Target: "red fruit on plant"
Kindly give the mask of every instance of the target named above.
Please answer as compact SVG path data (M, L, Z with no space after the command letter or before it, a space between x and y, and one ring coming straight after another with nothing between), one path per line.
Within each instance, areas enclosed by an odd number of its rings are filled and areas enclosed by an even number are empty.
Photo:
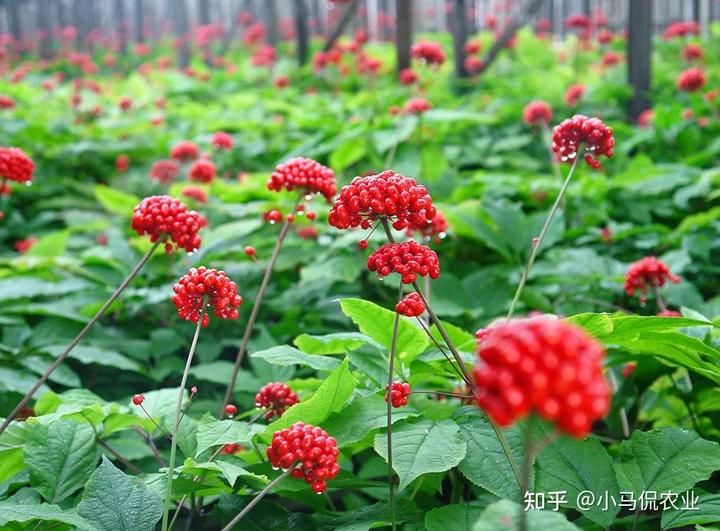
M482 49L482 45L480 42L476 41L470 41L465 44L464 48L465 54L470 55L479 53Z
M631 264L626 273L625 284L624 289L629 296L634 296L637 290L643 295L653 288L660 288L669 282L674 283L680 283L680 278L671 272L668 265L653 256L647 256Z
M272 442L265 452L273 467L287 469L296 466L290 474L295 478L304 479L315 493L323 493L327 487L326 481L336 477L340 470L337 461L339 453L335 440L325 430L299 422L294 424L289 428L278 431L273 434Z
M684 46L682 53L682 56L685 61L690 62L697 60L702 60L704 57L704 49L698 44L689 43Z
M555 424L560 431L578 438L586 436L591 430L593 422L602 418L609 411L611 391L603 376L604 350L600 344L578 327L561 320L540 317L528 319L519 319L495 325L491 328L479 348L478 361L473 371L477 391L476 398L478 404L499 426L507 426L530 414L535 414Z
M208 199L207 193L202 188L190 186L182 188L181 195L184 197L190 198L200 203L206 203Z
M11 98L7 96L3 95L0 95L0 109L13 109L15 106L15 101Z
M464 67L469 73L474 74L480 73L484 69L485 63L481 58L474 56L469 56L464 59Z
M305 158L294 158L277 166L271 176L267 184L268 189L272 191L280 191L284 189L289 191L298 190L306 194L316 193L324 196L327 201L331 201L337 190L334 171L313 160Z
M406 68L401 70L398 76L399 82L404 85L413 85L418 81L419 77L415 71L410 68Z
M307 219L311 221L315 220L317 217L317 213L313 211L311 211L306 213Z
M393 408L398 408L407 404L409 395L411 394L411 389L408 383L399 382L393 382L388 394L388 385L386 388L386 393L384 399L387 403L389 394L391 403Z
M198 393L198 388L196 386L192 386L190 390L191 395L194 395Z
M233 455L243 451L244 447L239 444L231 443L223 445L222 449L221 449L220 453L224 455Z
M637 122L640 127L647 127L651 124L654 119L655 113L653 109L648 109L639 114Z
M679 21L669 25L665 30L663 37L666 39L671 39L677 37L685 37L691 35L697 35L699 32L699 24L694 21Z
M290 223L294 222L295 218L295 215L291 213L289 213L286 218L286 220Z
M583 14L574 14L567 17L564 23L566 28L577 29L582 29L586 30L592 27L592 23L591 19L587 16Z
M177 163L172 160L160 160L153 163L151 167L150 174L151 179L155 180L161 184L168 184L178 176L180 169Z
M418 97L413 97L404 104L403 111L407 114L422 114L432 108L432 106L428 100L424 98Z
M601 164L597 157L601 155L612 158L615 141L612 129L604 124L599 118L591 118L578 114L562 122L554 128L553 133L552 151L556 153L562 162L572 163L577 155L582 157L583 153L578 153L579 149L583 148L585 161L594 169L599 168Z
M548 124L552 119L553 114L552 109L549 104L544 101L539 100L535 100L526 105L523 111L523 121L529 125L533 125Z
M682 317L682 313L674 310L670 310L666 309L667 310L660 311L657 315L657 316L664 317Z
M586 88L584 85L576 84L570 86L567 90L565 96L565 100L568 106L574 107L584 95Z
M199 155L199 151L198 147L195 143L187 141L181 141L173 147L170 153L170 157L182 163L197 159Z
M429 65L442 65L444 62L446 57L442 46L436 42L423 40L411 45L410 54L413 59L420 60Z
M96 243L103 246L107 245L109 240L107 235L103 234L98 234L96 237Z
M21 240L15 243L15 250L20 253L23 254L29 251L37 242L38 238L32 235L31 237Z
M237 285L228 278L225 272L206 268L202 266L197 269L193 268L173 286L174 295L172 299L178 310L179 317L197 324L200 319L200 312L203 310L202 327L209 325L209 315L206 310L208 306L213 308L213 315L219 318L232 320L237 319L238 315L237 307L242 304L242 297L237 294Z
M133 395L132 400L133 404L138 406L142 404L143 403L145 398L144 395L140 394L137 394Z
M116 169L119 173L124 173L128 170L130 161L129 156L125 154L121 154L116 157L115 165Z
M292 391L289 386L281 382L275 382L267 384L261 388L255 397L255 406L259 408L266 408L268 410L264 417L268 421L276 416L280 418L286 409L299 402L297 394Z
M28 183L32 181L35 165L32 159L28 156L20 148L4 147L0 147L0 178L14 181L20 183Z
M119 102L119 107L122 111L126 111L132 108L133 103L131 98L127 97L122 97Z
M368 269L377 273L381 276L387 276L392 273L401 274L403 283L413 283L418 276L429 276L433 279L439 278L440 270L438 258L435 252L428 247L413 241L399 243L386 243L368 257L367 264Z
M193 181L204 183L209 183L213 181L216 176L216 168L212 161L205 159L199 159L193 163L189 171L189 179Z
M226 414L231 416L236 414L237 412L237 408L235 405L231 404L227 404L224 409L224 411Z
M300 238L308 240L310 239L314 239L318 238L319 234L317 230L314 226L306 226L298 229L297 233Z
M414 292L405 296L396 306L396 312L409 317L419 317L426 310L425 305L418 293Z
M256 250L254 247L250 246L246 246L244 250L245 254L250 257L255 257L256 255Z
M368 241L366 240L360 240L358 243L358 245L359 249L364 250L368 248Z
M279 223L283 221L283 216L281 212L275 209L274 209L267 212L263 215L263 219L271 224Z
M199 230L207 225L207 220L195 211L189 211L185 205L179 200L168 196L152 196L142 200L140 204L135 207L130 227L141 236L146 234L150 236L153 243L160 241L165 243L165 249L167 253L172 252L173 247L185 249L188 253L197 250L201 244L201 239L197 234Z
M623 58L621 54L614 52L606 52L602 58L602 65L605 67L610 67L615 66L621 63L622 59Z
M328 218L329 224L339 229L344 229L360 226L365 229L370 227L371 223L381 218L394 219L393 226L396 230L406 229L408 225L421 226L434 218L437 212L425 187L417 184L415 180L396 173L390 169L379 174L354 178L351 183L343 187L331 208Z
M676 81L676 85L679 91L694 92L703 88L706 82L706 76L703 70L697 67L693 67L687 69L679 74Z
M489 328L481 328L476 331L475 336L476 343L478 347L479 347L487 336L489 334L490 330Z
M233 146L233 142L232 137L228 134L224 132L215 132L212 137L211 143L214 148L220 150L231 150Z
M628 378L632 375L636 368L637 364L636 362L629 362L622 367L621 372L623 376L623 377Z
M290 79L288 76L284 75L277 75L273 81L273 85L277 88L285 88L289 86L290 84Z

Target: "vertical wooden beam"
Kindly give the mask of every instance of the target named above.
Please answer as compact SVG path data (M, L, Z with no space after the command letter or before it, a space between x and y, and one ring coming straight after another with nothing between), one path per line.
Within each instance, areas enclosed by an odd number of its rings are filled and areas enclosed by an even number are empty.
M188 40L188 17L186 0L173 0L172 4L175 10L174 25L174 29L175 37L180 39L180 45L178 48L178 62L180 67L184 69L189 65L190 59L190 52Z
M119 44L119 52L126 55L128 50L127 19L125 5L125 0L114 0L114 26L118 32Z
M198 11L199 23L202 25L206 25L210 24L210 9L209 0L198 0Z
M48 5L41 5L41 1L36 4L37 28L39 32L39 47L40 57L43 59L49 59L52 55L52 29L50 20L51 12ZM46 4L50 0L45 0Z
M145 18L144 1L142 0L135 0L134 5L134 19L135 41L139 43L144 41L144 22Z
M412 0L396 0L396 39L397 69L398 73L402 70L410 67L410 50L412 39Z
M271 46L276 46L279 40L278 27L277 5L275 0L264 0L265 21L267 40Z
M467 39L468 34L467 13L467 6L465 0L454 0L453 11L452 15L454 20L453 27L454 59L456 76L460 78L467 78L469 74L464 65L465 53L464 49Z
M651 40L652 8L653 0L632 0L629 4L628 70L629 82L635 92L630 100L628 112L631 119L635 122L643 111L650 108L652 104L649 98L649 94L651 83Z
M65 8L65 0L58 0L56 3L56 19L60 28L65 28L68 24L67 12Z
M6 5L8 17L8 23L11 34L16 41L21 41L23 36L22 26L19 8L19 1L9 1Z
M297 39L297 52L299 65L302 66L307 63L309 46L308 15L308 9L305 0L294 0L296 33Z

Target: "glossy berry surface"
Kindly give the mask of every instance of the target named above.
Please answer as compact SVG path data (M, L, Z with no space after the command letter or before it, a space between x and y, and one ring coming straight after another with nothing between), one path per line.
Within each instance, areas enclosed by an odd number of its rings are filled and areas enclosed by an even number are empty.
M414 241L399 243L386 243L368 257L367 266L370 271L376 272L382 277L395 273L401 274L403 283L412 283L420 276L429 276L433 279L438 278L440 273L439 261L436 253L429 248Z
M396 306L396 312L409 317L419 317L425 310L425 306L419 294L414 292L405 296Z
M224 409L224 412L228 415L235 415L237 412L237 408L235 405L231 404L227 404Z
M641 259L631 264L626 273L624 289L629 296L633 296L638 292L645 294L655 288L659 288L663 286L667 283L679 283L680 278L673 274L667 264L653 256L649 256Z
M236 284L228 278L224 271L206 268L202 266L197 269L193 268L172 287L174 292L173 301L178 310L179 317L197 324L200 319L200 314L203 309L202 326L207 326L209 320L208 307L212 308L213 315L217 318L235 320L238 316L237 307L242 304L242 297L238 295Z
M132 400L133 404L138 406L142 404L143 403L145 398L144 395L140 394L137 394L133 395Z
M558 156L562 162L572 163L577 156L584 156L586 162L595 169L600 168L600 161L596 158L601 155L608 157L612 157L615 142L612 129L608 127L598 118L591 118L578 114L562 122L553 129L552 149ZM583 152L579 153L582 148Z
M266 450L267 456L273 467L287 469L297 466L291 473L293 477L305 480L314 492L321 493L327 489L327 481L335 477L339 472L337 461L339 453L335 439L324 430L318 427L298 422L287 428L274 433L271 444Z
M19 148L4 147L0 147L0 180L5 179L21 183L28 183L32 181L35 166L34 161Z
M424 186L418 184L414 179L406 177L388 169L380 174L354 178L348 185L344 186L331 208L328 218L329 224L339 229L355 227L369 228L372 222L384 217L393 221L393 227L398 230L406 229L408 225L420 226L435 217L437 210L433 205L431 197Z
M261 388L255 397L255 406L259 408L265 408L268 410L264 416L266 420L270 420L275 416L280 417L284 413L286 409L299 402L297 394L292 391L289 386L281 382L275 382L267 384Z
M174 246L179 249L184 249L188 252L193 252L201 246L201 239L197 232L208 224L206 219L194 211L190 211L180 200L167 196L153 196L144 199L135 208L131 222L131 226L140 236L149 235L153 243L160 241L164 242L167 253L171 252Z
M397 381L392 383L388 394L388 386L386 386L386 391L384 399L388 403L388 395L389 395L392 407L397 408L408 404L408 398L411 393L411 388L408 383L398 382Z
M303 158L293 158L284 163L277 165L267 184L269 191L280 191L284 189L289 191L298 190L308 194L315 193L322 195L327 201L331 201L337 190L334 173L332 170L311 159Z
M556 425L559 431L575 437L585 437L591 430L593 423L606 415L610 407L611 391L603 376L604 351L601 345L581 329L564 321L543 317L519 319L491 327L479 347L477 363L473 371L477 403L499 426L507 426L531 414L535 414Z

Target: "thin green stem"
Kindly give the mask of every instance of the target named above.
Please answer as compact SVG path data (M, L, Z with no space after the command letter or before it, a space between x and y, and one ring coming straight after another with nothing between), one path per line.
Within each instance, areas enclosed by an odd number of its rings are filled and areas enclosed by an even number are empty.
M546 236L552 221L560 205L577 166L578 162L581 158L579 152L575 158L568 174L550 211L539 236L533 243L531 254L509 309L507 316L507 320L511 319L526 283L539 251Z
M196 348L206 309L203 307L198 317L198 320L191 346L186 362L180 385L176 407L175 420L173 427L170 457L168 465L166 493L165 493L163 508L162 531L167 531L168 527L168 521L173 479L177 448L177 436L181 414L183 398L189 372Z
M657 286L653 285L652 289L655 299L657 307L660 312L664 312L668 310L668 308Z
M416 317L421 327L425 332L426 334L440 351L443 355L452 368L453 368L460 378L462 380L469 386L472 384L468 381L465 377L439 343L432 334L423 320L418 317Z
M397 340L399 329L400 315L397 311L395 315L389 359L388 380L386 391L387 413L387 445L388 467L388 478L389 498L392 526L392 530L395 531L396 527L395 496L393 474L392 437L392 404L391 393L393 381L395 356L397 344ZM399 287L398 302L402 299L404 286L402 280Z

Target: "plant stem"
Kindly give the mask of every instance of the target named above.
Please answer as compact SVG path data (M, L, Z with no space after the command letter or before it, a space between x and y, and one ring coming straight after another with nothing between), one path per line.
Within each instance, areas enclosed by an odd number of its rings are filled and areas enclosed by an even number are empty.
M416 317L420 325L431 340L440 351L451 366L462 380L471 388L471 383L467 381L465 377L439 343L435 338L427 327L423 320L418 317Z
M659 291L658 287L653 285L652 288L653 292L656 302L657 307L660 312L664 312L668 309L666 304L662 296Z
M235 516L226 526L222 528L222 531L228 531L234 527L270 490L288 476L294 470L295 466L285 470L285 471L270 483L252 500L244 507L242 511Z
M527 531L527 512L524 506L525 496L529 489L534 456L533 431L534 424L532 415L528 418L524 427L524 460L522 480L520 491L520 502L521 510L519 526L519 531Z
M114 456L136 475L142 474L142 471L121 454L110 446L108 443L102 440L97 430L91 420L83 412L82 416L86 419L92 430L94 434L97 443Z
M507 315L507 321L513 316L515 308L528 278L533 265L552 221L561 203L571 179L577 166L578 162L582 157L577 153L569 172L548 215L537 241L533 246L531 254L515 294Z
M239 369L243 361L251 334L262 302L283 243L289 231L291 222L286 218L277 240L254 302L241 344L238 351L219 414L219 418L223 419L225 415L224 409L230 401ZM303 198L303 193L301 192L293 207L292 212L294 213Z
M0 429L0 434L2 434L16 416L28 403L37 391L48 379L57 368L88 333L95 324L104 314L110 306L119 296L148 261L155 250L161 242L160 240L149 249L138 263L83 329L47 369L34 385L25 395L4 421Z
M461 399L475 398L471 395L465 395L448 392L439 391L425 390L412 390L410 394L427 394L447 396L455 398L463 398Z
M400 319L400 314L395 311L395 317L389 357L388 380L386 392L387 412L387 437L388 477L389 499L392 526L392 530L395 531L396 527L395 499L392 462L393 464L392 449L392 404L391 393L393 380L395 355ZM402 300L403 292L403 283L401 279L399 288L398 301Z
M549 156L549 161L554 174L557 180L561 183L563 182L562 172L561 171L559 162L555 159L555 155L552 149L552 134L547 123L546 122L542 122L541 126L546 147L547 147ZM560 206L564 213L564 219L566 230L569 226L569 221L566 197L563 195Z
M133 430L137 432L149 446L159 466L164 467L167 465L162 458L153 440L151 435L138 427L133 427Z
M167 531L168 527L168 520L173 481L177 447L177 436L181 414L183 398L189 371L196 348L205 312L204 306L199 315L197 324L188 356L186 362L180 385L176 407L175 421L173 427L171 447L171 451L168 465L167 484L164 502L162 525L162 530Z

